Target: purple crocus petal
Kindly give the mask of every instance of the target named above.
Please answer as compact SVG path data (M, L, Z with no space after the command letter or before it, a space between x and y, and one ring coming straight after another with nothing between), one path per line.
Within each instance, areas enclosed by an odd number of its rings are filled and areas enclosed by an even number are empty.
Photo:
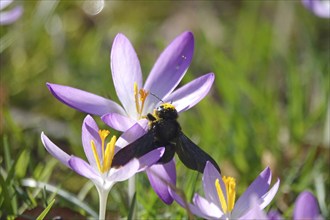
M99 128L93 118L89 115L87 115L84 120L83 122L82 129L82 143L84 150L86 156L88 160L90 165L96 169L97 169L97 166L92 148L91 141L93 140L95 144L99 159L100 157L101 159L102 152L101 145L101 141L100 137L98 133Z
M202 99L207 95L213 83L215 78L213 73L209 73L209 74L204 75L196 79L176 90L164 99L164 102L169 102L173 104L178 112L185 111L189 109L195 105Z
M129 40L122 34L117 34L114 40L111 52L111 64L112 76L117 95L124 107L127 113L134 118L138 117L137 116L137 112L135 107L134 90L134 84L136 81L138 88L142 88L142 75L141 70L140 63L137 56L135 51Z
M140 165L140 167L139 172L144 170L158 161L163 155L165 151L165 149L166 148L162 147L149 152L149 153L146 154L139 158L138 158Z
M139 123L137 123L135 124L120 136L116 142L116 147L115 153L122 148L126 146L139 138L146 133L146 130L143 129Z
M21 16L23 12L23 8L20 6L18 6L13 9L9 11L1 12L0 13L0 25L5 25L10 24L14 22Z
M144 85L144 89L151 92L161 99L174 90L181 80L189 66L191 62L194 50L194 38L192 32L184 32L173 40L169 45L162 53L157 60L150 73ZM145 112L150 112L155 104L159 102L159 100L153 96L149 96L146 100L145 108Z
M4 9L6 7L14 1L12 0L1 0L0 3L0 10Z
M131 127L137 122L129 117L116 113L109 113L104 115L101 118L103 121L105 123L112 128L119 131L123 132L125 131Z
M297 220L300 219L321 219L320 213L317 200L316 199L312 193L307 191L303 191L303 192L299 194L298 198L296 200L293 215L293 219Z
M330 2L327 0L302 0L302 2L305 7L311 11L317 16L324 18L330 18Z
M171 161L165 164L156 164L150 167L146 170L149 180L150 183L157 195L167 204L171 204L173 201L173 199L170 194L168 189L168 185L171 184L175 186L176 184L176 173L174 160L171 160Z
M262 202L261 200L260 208L263 209L272 201L276 194L278 190L280 182L279 178L277 181L269 191L261 197Z
M216 178L217 180L218 178L222 189L224 189L225 186L223 184L222 178L218 171L217 170L213 165L211 162L207 161L206 165L204 169L203 178L202 177L204 191L206 199L211 202L215 204L220 207L221 206L220 203L217 191L215 185ZM224 195L226 198L226 190L223 190Z
M71 157L71 156L66 153L57 146L42 132L41 135L41 139L44 146L49 153L63 164L67 166L68 167L70 167L68 163L68 162Z
M179 195L178 195L176 191L170 187L169 188L169 192L172 198L181 206L186 209L187 209L187 205L189 210L189 211L198 216L203 218L207 218L209 216L205 216L202 212L198 207L193 205L189 203ZM192 210L194 211L191 211Z
M242 216L248 210L249 206L249 198L250 198L252 194L256 194L260 199L268 190L270 185L271 179L271 171L269 167L268 167L262 171L259 175L247 189L244 193L237 201L235 204L235 208L233 212L236 212L234 216Z
M119 114L126 115L124 109L119 105L111 100L102 97L85 91L67 86L60 85L56 84L47 83L46 85L50 91L58 100L71 107L80 111L101 116L105 114L110 112L114 112Z
M73 156L72 156L68 162L72 170L73 170L80 175L97 182L100 183L102 183L102 179L100 175L96 170L83 160L80 158Z
M126 164L118 169L114 169L114 168L111 169L108 177L106 178L110 181L118 182L127 180L138 172L140 165L139 160L135 158L131 160Z
M249 210L245 215L241 216L235 216L233 213L231 217L234 219L243 219L241 220L250 219L263 219L267 220L268 218L265 212L260 208L259 203L259 199L256 195L252 194L250 198L249 204L250 204Z
M210 218L219 218L225 214L220 210L220 209L218 206L202 197L197 194L195 194L193 200L194 205L199 208L200 211L206 216L208 216L208 220ZM198 214L193 212L196 210L191 210L194 214Z
M275 210L272 210L268 212L267 215L268 220L284 220L284 218L282 216L279 212Z
M177 193L174 189L171 188L173 187L169 187L168 191L169 191L170 196L181 206L184 208L186 208L188 204L188 200L187 202L186 198L184 199L179 195Z

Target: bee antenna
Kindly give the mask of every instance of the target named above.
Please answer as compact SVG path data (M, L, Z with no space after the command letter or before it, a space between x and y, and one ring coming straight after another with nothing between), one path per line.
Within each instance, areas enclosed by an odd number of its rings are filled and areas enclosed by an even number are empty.
M165 102L156 95L150 92L150 94L163 103Z

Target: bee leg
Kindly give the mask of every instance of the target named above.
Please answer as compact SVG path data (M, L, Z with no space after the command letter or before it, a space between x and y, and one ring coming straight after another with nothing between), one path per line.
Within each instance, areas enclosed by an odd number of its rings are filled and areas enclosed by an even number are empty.
M155 115L150 114L149 112L146 117L149 121L156 121L157 119L153 116Z

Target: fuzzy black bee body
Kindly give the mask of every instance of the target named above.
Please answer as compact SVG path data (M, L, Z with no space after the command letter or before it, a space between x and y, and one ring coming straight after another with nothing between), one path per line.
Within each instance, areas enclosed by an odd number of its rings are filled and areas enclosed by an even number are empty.
M181 161L189 168L203 173L207 161L210 161L218 170L220 173L220 168L211 156L206 153L195 144L182 132L181 127L177 120L178 114L174 106L168 103L163 103L154 110L153 114L148 113L147 118L149 121L149 129L147 133L122 149L115 154L111 166L116 167L124 165L134 158L138 158L155 149L161 147L165 147L165 151L162 157L157 163L166 163L173 159L175 153L177 153Z

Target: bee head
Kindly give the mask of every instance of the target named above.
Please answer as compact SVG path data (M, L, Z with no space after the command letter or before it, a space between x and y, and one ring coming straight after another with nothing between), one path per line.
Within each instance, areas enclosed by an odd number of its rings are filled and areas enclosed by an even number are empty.
M163 103L158 107L157 108L155 112L157 116L158 117L164 119L176 119L178 116L178 114L175 108L172 104L168 103Z

